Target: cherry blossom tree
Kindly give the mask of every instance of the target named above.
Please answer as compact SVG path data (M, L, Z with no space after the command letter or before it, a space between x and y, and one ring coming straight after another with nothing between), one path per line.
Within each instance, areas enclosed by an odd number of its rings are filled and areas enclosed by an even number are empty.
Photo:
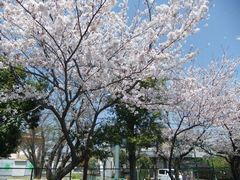
M181 0L177 1L171 0L166 4L160 4L148 1L148 5L140 11L136 11L136 16L132 19L128 19L128 2L124 0L117 2L113 0L41 0L5 0L1 5L1 21L0 25L1 53L8 57L8 61L1 66L20 64L28 74L32 75L36 80L47 81L48 85L47 92L41 95L46 101L40 105L52 112L61 126L62 136L54 147L51 156L54 157L61 143L66 142L69 151L60 162L56 171L51 171L51 165L47 165L48 179L60 179L72 170L79 163L89 159L88 154L91 147L92 136L99 116L116 101L120 99L136 104L142 95L139 90L139 81L144 80L149 77L169 78L172 71L193 58L195 52L183 53L181 45L184 39L198 30L197 24L204 16L208 9L208 0ZM32 89L28 90L23 86L19 91L26 93L24 97L35 96L36 92ZM8 100L9 96L3 94L1 101ZM149 7L151 7L151 21L149 21ZM19 98L13 92L10 97ZM88 176L85 171L84 180ZM113 100L109 100L110 95Z
M222 63L218 62L213 62L208 69L202 69L191 68L182 75L180 74L179 78L176 82L172 82L169 86L173 91L166 91L172 93L173 100L169 99L173 104L164 109L163 116L163 120L165 127L162 133L165 140L160 149L160 154L164 159L168 160L169 175L174 179L171 172L172 167L174 167L176 180L178 177L178 172L182 159L193 151L197 147L208 141L210 131L217 120L222 117L228 106L227 104L227 99L225 98L226 92L231 86L231 82L238 63L237 61L230 61L226 59L223 59ZM230 139L227 143L231 143ZM215 138L218 139L219 135Z
M209 133L209 137L208 138L201 147L208 153L211 155L214 155L222 157L226 159L230 166L234 180L239 179L240 175L240 135L239 131L240 123L239 119L240 115L240 110L239 112L240 104L239 99L240 95L239 86L239 82L233 85L229 88L226 91L224 95L224 100L221 105L225 107L222 112L221 110L222 116L217 119L214 123L214 125ZM234 79L232 81L234 84Z

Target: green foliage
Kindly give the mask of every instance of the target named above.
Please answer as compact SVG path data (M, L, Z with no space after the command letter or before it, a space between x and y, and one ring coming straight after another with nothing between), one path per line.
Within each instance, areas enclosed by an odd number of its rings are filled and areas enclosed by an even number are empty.
M6 108L10 106L11 107L12 106L8 104L0 104L1 108L0 113L0 154L1 157L5 157L9 154L15 152L18 144L20 143L21 135L21 130L26 127L30 128L34 128L39 124L37 124L39 120L39 113L40 109L33 111L31 111L32 108L37 106L36 105L37 101L29 101L25 102L19 103L14 104L14 106L18 106L15 104L20 104L18 110L20 111L13 116L8 112L4 111L4 105L5 105Z
M229 166L229 164L224 158L220 157L212 156L214 157L210 157L206 159L203 160L208 163L210 167L213 167L217 169L226 168L230 167Z
M26 127L31 128L35 128L38 124L39 118L39 114L42 108L38 108L40 101L33 99L26 100L13 100L5 102L0 103L0 157L6 157L11 153L15 152L17 147L20 142L21 134L21 130ZM13 91L14 85L18 85L21 80L26 80L27 76L20 67L14 68L11 67L7 68L0 69L0 91ZM39 87L35 87L40 90L43 85L39 84ZM2 57L0 61L5 61Z
M150 180L150 174L149 169L153 168L153 163L151 159L150 158L150 157L143 155L137 160L137 166L139 170L139 177L141 177L141 179L148 179Z
M93 147L90 153L90 156L96 157L98 159L102 161L105 161L108 157L112 156L112 154L111 150L109 150L106 146L102 145L102 146L98 144L99 145L93 146Z
M151 159L149 158L151 157L145 156L144 155L140 157L137 161L137 167L143 169L148 169L153 167L153 163Z
M125 140L125 143L133 143L140 147L149 147L153 145L157 141L161 141L161 128L162 128L161 124L157 121L160 116L159 114L154 114L150 113L145 109L136 108L137 113L136 114L127 108L125 105L121 104L116 106L116 118L112 119L108 122L97 128L95 134L96 139L96 143L101 144L105 143L113 145L116 144L125 144L121 141Z
M21 129L20 131L21 122L19 118L13 118L12 115L15 112L11 109L16 109L17 105L17 104L13 102L10 102L6 103L0 103L0 153L0 157L5 157L16 150L16 148L20 141ZM16 74L9 68L5 68L0 70L0 90L11 90L16 83L17 85L16 78ZM19 73L19 77L24 77L24 75ZM5 59L1 58L1 62Z
M23 70L19 65L18 67L14 69L15 68L10 67L8 68L4 68L0 69L0 90L1 90L5 89L10 90L12 89L14 85L18 84L19 79L25 79L26 77L26 75ZM0 57L0 62L3 62L4 60L5 59Z
M118 144L124 146L129 150L128 148L135 147L140 148L153 146L162 141L161 134L162 125L159 122L160 113L151 113L147 110L136 107L134 112L128 109L125 104L121 103L115 106L115 111L116 117L112 119L108 122L106 122L97 128L94 135L94 143L99 150L99 146L108 145L106 146ZM120 158L121 164L126 164L127 158L126 153L120 152Z
M37 80L37 81L31 78L28 78L26 83L29 85L30 85L36 89L36 90L40 92L41 91L43 91L48 88L48 84L47 81L43 80Z
M113 113L115 117L101 125L96 129L94 137L95 141L98 145L102 144L106 144L111 145L118 144L123 146L127 148L128 155L123 153L120 154L120 158L121 164L126 164L127 158L129 161L130 167L135 167L136 157L134 154L136 154L137 149L145 148L154 146L162 142L161 133L162 126L159 122L159 118L161 117L161 113L151 113L146 109L135 106L131 106L131 108L126 104L120 101L119 100L113 109ZM161 81L161 83L155 78L148 78L144 81L140 81L140 88L154 88L158 85L162 87L165 81ZM146 164L142 165L145 166Z
M98 162L97 158L93 157L91 157L89 161L89 167L90 171L92 169L93 170L101 168L100 167L99 163Z
M157 83L157 79L152 77L149 77L145 80L140 82L140 86L144 88L155 87Z
M37 108L39 103L37 100L29 100L25 101L13 101L5 103L1 103L0 106L0 156L4 156L5 157L9 154L13 152L15 152L17 146L20 142L21 134L21 130L24 128L34 128L38 126L38 122L40 117L39 114L41 110L41 108Z
M159 114L155 114L148 112L148 110L147 109L143 109L136 107L134 112L130 110L123 104L120 104L116 106L116 114L117 118L116 120L116 124L115 124L119 134L121 137L126 139L128 143L135 144L136 146L143 147L148 147L152 146L154 142L162 140L161 139L161 124L159 124L158 120L160 116Z
M77 172L73 173L72 174L71 179L74 180L82 180L82 178L80 174L81 173L75 173Z
M17 146L20 142L21 132L20 127L20 121L16 121L15 119L8 119L8 121L4 123L1 118L0 120L0 157L6 157L11 153L16 151Z
M12 118L16 120L17 121L24 122L24 125L26 125L30 127L31 128L37 127L39 119L39 113L41 109L40 106L39 106L41 102L37 100L33 99L28 99L30 100L21 101L19 100L9 101L5 103L0 103L0 116L4 117L6 118L2 119L2 122L6 123L8 120Z
M120 150L119 159L120 165L127 164L127 154L124 150Z
M105 122L105 123L99 126L95 131L94 137L96 137L93 140L95 145L103 145L104 143L108 145L120 144L122 140L121 134L118 133L118 127L113 124L109 122Z

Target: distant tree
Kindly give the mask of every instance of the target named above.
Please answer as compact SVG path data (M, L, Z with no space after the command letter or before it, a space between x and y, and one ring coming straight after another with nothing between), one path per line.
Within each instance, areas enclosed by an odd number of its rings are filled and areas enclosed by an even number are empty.
M210 164L208 165L210 166L217 169L229 168L229 164L226 160L225 158L217 156L208 156L210 157L205 158L207 157L202 158L202 162Z
M139 168L139 176L144 179L150 179L150 171L154 170L153 169L154 164L152 160L149 156L145 155L140 155L140 156L137 161L136 163L137 165L138 170Z
M230 108L229 107L232 102L228 96L233 97L233 95L230 91L229 87L231 87L233 75L237 67L237 62L229 62L224 59L220 62L212 62L208 68L194 69L191 67L186 69L184 73L180 74L178 80L172 83L169 87L173 93L172 99L168 98L168 102L172 104L162 112L162 120L164 127L162 131L164 142L161 146L159 155L165 158L168 162L169 173L171 179L178 179L178 172L182 159L193 151L195 147L200 146L208 142L214 143L216 147L221 146L223 150L228 149L225 143L223 146L223 139L219 134L224 127L216 126L215 124L219 123L222 118L222 123L233 122L226 119L229 117L229 111L234 112L236 117L237 108L236 104ZM228 145L232 145L232 141L229 139L225 141ZM175 171L175 178L173 176L171 170L173 167ZM227 132L224 136L224 141L228 134ZM239 126L231 124L237 129ZM237 135L239 131L235 131Z
M130 179L136 179L136 164L138 157L138 152L140 152L141 148L154 147L157 143L161 142L161 130L162 126L159 122L160 114L153 114L149 112L145 109L137 108L139 107L134 107L134 111L130 110L126 104L122 103L118 103L115 107L114 113L116 117L110 122L105 123L96 133L97 135L95 136L99 142L104 142L109 145L120 144L126 148L127 157L130 170Z
M127 159L128 159L126 151L122 149L120 149L119 160L120 165L122 168L124 164L125 166L126 168L127 163Z
M239 84L232 84L223 94L221 105L224 109L221 112L221 117L214 121L214 125L209 132L208 136L208 140L203 142L202 148L208 153L212 155L224 158L228 163L232 173L234 180L238 180L240 176L240 119L240 101L239 99L240 95L239 88ZM234 78L230 82L234 82Z
M146 155L141 155L138 159L136 165L137 163L137 167L143 169L147 169L152 168L154 164L153 163L151 159L151 158Z
M88 155L89 159L85 159L83 166L83 171L86 172L90 169L92 168L90 160L93 160L90 158L101 160L103 164L103 176L105 179L105 171L107 159L113 155L112 152L110 145L105 142L103 137L102 136L103 134L99 132L101 131L101 127L97 127L94 135L92 141L93 144L91 150L90 148L89 153Z
M44 167L46 158L49 151L49 149L53 148L53 142L57 139L59 131L59 129L56 125L56 122L50 117L49 117L47 113L45 114L42 113L39 117L38 126L36 127L25 129L22 136L22 140L20 145L18 149L24 152L25 155L29 161L30 161L34 168L34 178L36 178L40 179L42 176L42 171Z
M116 124L117 131L114 133L119 133L120 137L126 140L126 148L128 156L129 165L130 171L130 178L132 179L136 179L136 164L138 157L137 152L141 150L141 148L145 148L154 146L157 142L161 141L161 124L159 124L159 115L149 113L146 109L144 109L136 108L134 112L133 112L127 108L124 104L120 104L116 106Z
M100 165L99 164L98 159L94 157L91 157L89 161L89 168L92 170L99 170Z

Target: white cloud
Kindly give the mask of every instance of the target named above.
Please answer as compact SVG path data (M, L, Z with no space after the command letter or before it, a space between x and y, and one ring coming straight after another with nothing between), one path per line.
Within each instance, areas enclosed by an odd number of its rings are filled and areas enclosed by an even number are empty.
M239 34L236 38L237 41L240 41L240 36Z
M208 23L206 23L205 22L204 27L208 27Z

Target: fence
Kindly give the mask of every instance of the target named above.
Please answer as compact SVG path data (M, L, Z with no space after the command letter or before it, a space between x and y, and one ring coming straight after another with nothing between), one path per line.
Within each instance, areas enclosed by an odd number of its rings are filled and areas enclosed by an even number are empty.
M209 168L201 168L185 169L181 169L181 174L186 178L188 177L189 179L193 180L217 180L232 180L230 169L226 168L217 169L211 168L207 167ZM114 174L117 169L119 172L119 180L124 179L129 179L129 169L125 168L118 169L110 168L105 168L103 169L98 168L94 169L89 169L88 174L88 180L114 180ZM0 180L34 180L34 169L32 168L1 168L0 166ZM145 180L156 179L158 178L153 178L158 176L159 169L156 169L152 168L150 169L136 169L136 174L137 180ZM83 175L83 169L80 167L73 169L68 175L64 176L64 180L81 180ZM46 173L46 169L44 167L42 170L42 180L45 180Z
M0 167L0 180L34 180L34 168L20 168L4 167ZM46 169L44 168L42 168L42 177L44 177L45 178L41 178L42 180L46 179L45 176L46 174ZM63 179L72 179L71 177L72 172L71 172Z
M195 179L199 179L216 180L231 180L233 179L232 174L230 168L220 168L206 167L202 167L200 168L195 168L191 169L194 175Z
M89 169L88 174L88 179L91 180L112 180L114 179L115 171L118 170L119 172L119 180L122 179L129 179L129 169L125 168L118 169L112 168L105 168L103 169L97 168L93 169ZM11 167L6 168L0 167L0 180L33 180L34 178L34 168L9 168ZM154 176L154 173L155 169L138 169L136 170L137 174L137 178L138 180L149 179ZM83 175L83 168L79 167L80 168L76 168L69 173L69 174L64 177L64 180L81 180ZM44 167L42 170L42 180L45 180L46 173L46 169Z

